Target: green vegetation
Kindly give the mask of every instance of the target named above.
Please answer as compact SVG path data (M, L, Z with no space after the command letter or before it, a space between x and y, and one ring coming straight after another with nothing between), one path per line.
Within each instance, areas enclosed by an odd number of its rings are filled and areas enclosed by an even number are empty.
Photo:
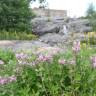
M81 43L85 43L86 45L90 44L91 45L96 45L96 38L91 37L87 40L82 40Z
M0 39L3 39L4 40L4 39L9 39L10 40L10 39L19 39L22 38L22 39L27 39L27 38L30 39L32 37L32 38L35 36L31 35L32 32L32 24L31 24L31 21L35 17L35 14L32 12L32 9L30 8L30 4L32 2L32 3L34 2L37 1L37 0L0 0ZM43 2L46 2L45 0L38 0L39 2L42 5ZM12 34L9 35L7 34L7 32L12 33ZM27 35L28 32L30 32L30 37L29 34ZM13 36L16 33L17 34L16 36ZM24 34L24 38L22 34ZM16 33L16 32L19 32L19 33ZM25 34L26 34L26 37L25 37ZM20 35L20 36L17 36L17 35ZM4 32L3 30L5 30ZM25 31L26 33L24 33ZM8 35L7 37L6 35ZM8 31L6 32L6 31ZM22 37L21 36L22 35ZM23 33L22 32L23 32ZM21 33L21 34L20 33ZM5 35L6 34L6 35Z
M24 53L14 54L13 52L7 51L0 51L0 92L0 96L95 96L96 94L96 66L92 66L94 65L91 60L90 57L96 55L96 49L81 49L81 51L76 55L77 54L73 54L72 50L69 51L65 53L56 55L52 58L50 59L52 60L51 62L47 61L41 62L43 61L37 61L38 57L30 53L31 54ZM60 63L60 57L61 59L66 61ZM10 82L8 81L11 77L11 81ZM22 62L20 62L18 61L22 60ZM1 61L2 59L3 63ZM73 61L76 60L75 62ZM95 63L96 65L96 60ZM12 76L10 77L7 76ZM6 81L3 80L8 80ZM16 58L15 56L16 54ZM33 65L32 63L33 61Z
M11 30L11 32L14 31L18 31L16 32L21 31L19 32L24 31L29 31L31 30L30 21L32 19L33 15L30 8L29 7L30 0L0 0L0 29L3 30L3 29L10 32Z
M35 16L33 12L32 11L32 10L29 6L32 1L37 1L35 0L0 0L0 30L5 30L10 32L11 30L11 32L14 31L20 32L25 31L29 32L33 29L30 27L33 27L29 24L32 22L30 22L33 17ZM43 1L46 1L44 0L39 0L42 5Z
M85 38L82 40L81 41L81 45L84 44L87 46L92 46L96 45L96 32L88 32L84 34Z
M93 4L91 2L87 10L87 17L89 18L95 13L95 9Z
M87 14L86 19L87 17L90 21L92 28L93 26L93 31L96 31L96 11L94 5L91 3L88 8L87 10Z
M0 32L0 40L32 40L37 38L37 36L29 32L30 33L22 32L9 32L4 31Z

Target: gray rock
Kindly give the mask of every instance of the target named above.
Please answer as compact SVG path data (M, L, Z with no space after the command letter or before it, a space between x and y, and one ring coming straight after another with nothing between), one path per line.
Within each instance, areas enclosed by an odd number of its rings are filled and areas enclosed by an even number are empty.
M57 50L60 49L59 51L62 51L62 49L56 46L50 46L50 45L43 42L37 41L3 41L5 42L1 41L0 42L0 49L6 50L9 49L16 53L17 52L26 51L24 52L29 52L30 54L30 52L37 55L38 54L42 53L46 53L48 51L50 53L51 53L57 49Z
M40 37L39 40L40 41L48 44L52 46L57 45L57 44L66 42L67 38L67 36L63 35L63 36L59 34L53 33L50 33L46 34Z
M32 50L34 52L35 49L41 47L45 47L43 46L48 47L49 47L51 46L47 44L39 41L28 41L24 40L26 41L12 41L8 42L4 41L9 44L6 45L3 41L1 41L0 46L1 49L10 49L14 51L25 50ZM10 42L11 42L11 43L10 44Z
M47 33L58 33L60 28L59 25L60 24L57 24L53 22L52 23L49 19L49 21L45 19L43 19L45 20L41 19L37 20L39 19L34 19L32 22L32 28L33 26L32 32L35 34L40 36Z
M92 31L92 26L91 28L89 20L85 19L77 19L75 20L68 23L67 22L67 26L70 32L88 32Z
M71 32L88 32L92 31L92 26L91 28L90 23L88 19L75 19L77 18L73 19L61 19L49 18L45 17L47 18L36 18L33 20L32 21L33 30L32 30L34 34L36 34L40 36L45 34L48 33L59 33L63 35L65 35L66 32L70 33ZM65 32L64 26L66 26L67 31Z
M63 25L60 27L59 34L64 35L68 35L68 29L66 25Z

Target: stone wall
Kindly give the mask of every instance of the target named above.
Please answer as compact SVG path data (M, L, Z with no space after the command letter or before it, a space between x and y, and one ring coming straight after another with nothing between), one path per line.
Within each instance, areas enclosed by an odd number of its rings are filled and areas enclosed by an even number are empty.
M37 16L42 17L62 17L66 18L67 16L67 11L65 10L60 10L46 9L38 8L34 8L33 11Z

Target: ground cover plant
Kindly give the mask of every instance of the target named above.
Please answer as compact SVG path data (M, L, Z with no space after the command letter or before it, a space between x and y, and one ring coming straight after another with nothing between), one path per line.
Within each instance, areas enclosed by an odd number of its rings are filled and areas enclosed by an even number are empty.
M16 53L13 52L9 50L1 50L0 53L0 96L95 96L96 94L96 48L92 48L80 47L81 46L79 41L75 41L72 48L69 50L63 53L53 54L43 54L35 55L30 52L28 53L23 51Z

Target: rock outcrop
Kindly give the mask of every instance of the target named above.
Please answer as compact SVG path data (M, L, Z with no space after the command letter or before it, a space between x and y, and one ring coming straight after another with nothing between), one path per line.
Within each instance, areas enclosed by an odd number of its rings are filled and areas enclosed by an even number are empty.
M59 24L57 24L53 22L51 22L46 19L34 19L32 22L33 30L31 31L35 34L40 36L45 34L48 33L58 33L60 29Z
M68 42L66 41L68 37L64 35L63 36L59 34L53 33L49 33L47 34L46 34L42 36L40 36L39 41L46 43L52 46L57 45L55 44L61 43Z
M91 28L90 23L88 19L76 19L78 20L69 21L71 22L67 23L67 26L70 32L88 32L92 31L92 26Z
M88 32L92 31L92 26L91 28L89 20L85 19L74 19L76 20L72 19L62 19L54 18L56 19L52 18L36 18L32 20L32 25L33 27L32 32L37 35L41 36L47 33L55 33L62 34L62 35L66 34L66 32L70 33L71 32Z

